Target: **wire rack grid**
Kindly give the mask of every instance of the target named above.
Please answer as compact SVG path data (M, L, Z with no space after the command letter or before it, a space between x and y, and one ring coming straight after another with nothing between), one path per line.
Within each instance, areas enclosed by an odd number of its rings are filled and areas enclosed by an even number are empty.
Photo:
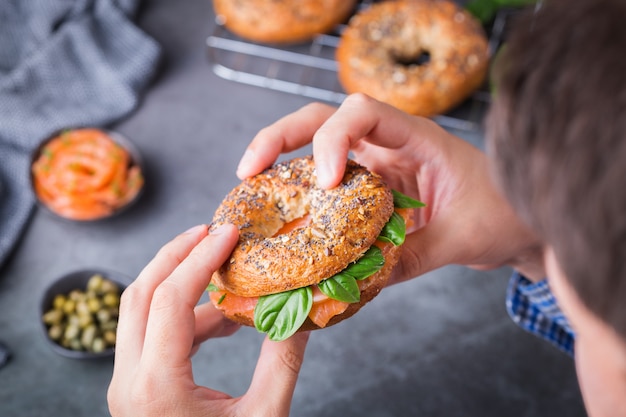
M241 38L227 30L218 16L212 33L207 39L207 49L213 72L222 78L240 83L302 96L316 100L337 104L343 101L346 95L337 78L337 63L335 59L335 51L345 25L338 25L331 33L318 35L310 42L294 45L268 45L255 43ZM482 120L490 102L490 95L487 84L476 91L463 103L447 113L432 118L442 126L463 131L478 132L482 127ZM503 41L509 11L503 10L497 14L489 26L485 28L489 38L490 52L494 53ZM362 1L355 12L370 5L374 0Z

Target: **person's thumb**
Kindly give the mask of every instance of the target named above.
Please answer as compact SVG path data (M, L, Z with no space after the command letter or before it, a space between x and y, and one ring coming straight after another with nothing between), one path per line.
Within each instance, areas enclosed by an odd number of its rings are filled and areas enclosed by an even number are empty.
M265 338L251 384L245 396L245 405L250 407L259 414L260 408L273 411L271 415L288 416L293 394L304 357L305 350L309 336L309 332L298 332L287 340L279 342L275 342ZM269 391L272 395L268 396Z

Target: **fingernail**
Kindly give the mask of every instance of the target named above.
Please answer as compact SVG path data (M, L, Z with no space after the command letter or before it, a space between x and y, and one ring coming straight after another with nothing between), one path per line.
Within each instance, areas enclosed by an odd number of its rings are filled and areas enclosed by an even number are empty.
M316 167L317 181L318 186L325 189L330 187L332 183L334 174L330 165L325 162L320 161L316 163Z
M190 228L186 231L182 233L184 234L196 234L207 227L205 224L200 224L202 225L197 225Z
M246 177L247 169L247 165L249 165L253 161L255 157L254 153L251 149L247 149L244 153L239 163L237 170L237 175L241 177L242 175Z
M215 229L211 230L210 234L213 235L219 235L223 234L227 226L226 224L224 224L217 226Z

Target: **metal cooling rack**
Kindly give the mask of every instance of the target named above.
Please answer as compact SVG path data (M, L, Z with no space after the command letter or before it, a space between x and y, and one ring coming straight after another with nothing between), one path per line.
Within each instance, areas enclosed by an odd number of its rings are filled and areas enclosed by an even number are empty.
M337 78L337 64L334 57L341 33L346 25L339 25L330 33L318 36L310 42L303 44L284 46L258 44L241 38L227 30L218 17L213 32L207 39L208 54L214 73L222 78L236 82L302 96L334 104L342 103L346 95ZM458 107L443 115L436 115L433 119L442 126L464 131L477 131L481 129L482 120L490 102L490 95L486 84ZM490 49L492 53L497 50L503 38L509 11L503 10L497 14L492 24L485 28L489 37ZM359 8L368 7L374 0L360 2Z

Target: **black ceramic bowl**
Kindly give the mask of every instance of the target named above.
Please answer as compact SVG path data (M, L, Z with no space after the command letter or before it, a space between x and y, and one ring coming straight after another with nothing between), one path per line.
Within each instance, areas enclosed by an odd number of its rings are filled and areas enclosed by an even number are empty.
M43 210L55 216L69 221L84 222L98 221L110 218L118 215L123 212L135 203L140 197L145 186L144 181L144 166L142 158L139 152L132 142L118 132L101 128L81 127L64 129L55 133L43 141L32 154L30 178L31 188L38 204ZM136 167L140 170L141 187L134 197L120 206L113 209L109 212L105 214L90 218L81 218L73 217L68 214L61 213L49 206L35 190L35 175L32 168L39 157L46 153L46 146L53 140L66 133L80 130L82 129L93 129L103 133L116 144L125 150L129 156L129 163L127 167L129 169ZM116 187L112 182L111 187Z
M61 294L68 297L71 292L75 290L86 292L87 286L90 279L95 275L99 275L115 284L118 289L120 294L132 281L130 277L115 271L94 268L74 271L64 275L52 282L44 292L40 302L39 319L42 333L48 345L56 352L65 357L79 359L90 359L105 358L113 356L114 352L114 346L109 346L104 350L97 352L90 351L85 349L81 350L74 349L62 346L59 341L53 340L50 335L50 325L44 322L44 315L53 309L53 304L56 296ZM110 310L104 307L104 302L102 308L92 312L93 323L99 324L99 311L106 309L110 315ZM111 320L117 323L117 316L113 314ZM63 322L67 323L66 318Z

